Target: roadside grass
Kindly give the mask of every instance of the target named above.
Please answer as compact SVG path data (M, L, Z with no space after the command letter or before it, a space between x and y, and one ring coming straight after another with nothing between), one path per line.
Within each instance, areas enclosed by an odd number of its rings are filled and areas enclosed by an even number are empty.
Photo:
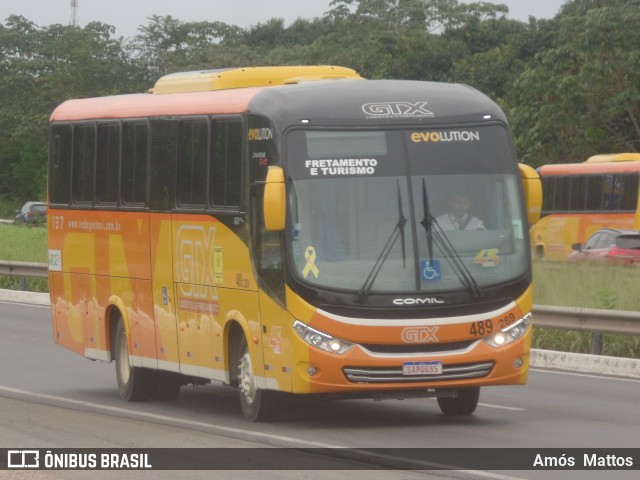
M578 265L540 261L533 264L534 303L544 305L569 306L619 310L640 311L640 267L629 267ZM47 263L46 228L33 228L0 223L0 260L8 260L43 263ZM590 353L591 333L534 328L533 347L552 350L582 353ZM634 358L640 358L640 336L610 335L606 334L603 341L603 354L607 355ZM25 284L15 277L0 277L0 288L17 289L44 292L48 291L47 281L43 279L27 279Z
M0 259L6 261L11 261L47 263L47 232L45 227L30 227L4 223L0 225ZM0 276L0 288L7 289L16 289L40 292L48 292L48 287L47 280L33 278L21 279L17 277L10 277Z
M47 232L45 227L29 227L20 225L8 224L0 224L0 259L7 261L13 261L47 263Z
M640 311L640 267L555 263L543 262L534 262L533 268L534 288L534 303L538 304L621 310Z
M534 304L634 311L640 311L640 267L597 265L580 265L539 261L534 263ZM535 328L532 345L536 348L579 353L590 353L592 334L588 332L580 332ZM640 336L617 335L605 334L602 342L603 346L602 355L632 358L640 358Z

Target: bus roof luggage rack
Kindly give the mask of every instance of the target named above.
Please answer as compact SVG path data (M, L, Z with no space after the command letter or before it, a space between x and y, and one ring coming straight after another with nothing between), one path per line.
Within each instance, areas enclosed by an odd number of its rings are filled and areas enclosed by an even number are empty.
M324 65L322 66L290 66L256 67L180 72L167 75L160 78L149 92L155 94L181 93L231 89L292 84L300 83L305 81L347 79L363 79L356 71L345 67Z

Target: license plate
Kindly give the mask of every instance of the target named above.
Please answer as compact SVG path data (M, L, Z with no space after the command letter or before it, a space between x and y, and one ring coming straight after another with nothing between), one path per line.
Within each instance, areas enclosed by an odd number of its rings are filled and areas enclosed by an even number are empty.
M442 375L442 362L438 361L432 361L430 362L405 362L403 365L403 375L407 376L416 375Z

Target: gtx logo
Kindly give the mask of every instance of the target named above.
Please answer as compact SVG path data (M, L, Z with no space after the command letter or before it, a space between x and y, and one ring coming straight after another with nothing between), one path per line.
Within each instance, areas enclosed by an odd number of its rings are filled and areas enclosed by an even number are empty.
M368 115L377 117L384 116L398 116L421 117L433 117L434 113L425 108L428 102L417 102L413 103L407 102L383 102L379 103L369 103L362 106L362 110Z
M176 281L179 283L180 295L193 299L202 299L217 300L216 283L222 283L223 268L222 249L215 246L216 226L206 227L202 225L181 225L177 230L175 239L174 268Z
M433 326L429 327L407 328L403 329L401 336L403 342L408 343L435 343L440 342L436 334L440 326Z

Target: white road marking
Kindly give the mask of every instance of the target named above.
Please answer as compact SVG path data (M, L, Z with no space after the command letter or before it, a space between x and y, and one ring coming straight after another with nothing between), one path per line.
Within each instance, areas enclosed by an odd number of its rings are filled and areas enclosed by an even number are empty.
M507 410L514 411L525 411L526 409L518 407L513 407L498 405L492 404L478 403L479 406L487 407L490 408Z
M52 401L85 407L108 412L164 421L191 426L204 427L209 429L218 434L229 434L244 440L253 437L255 441L268 441L268 443L277 447L284 443L288 443L290 448L304 446L314 448L322 448L339 449L347 447L316 442L285 436L223 426L180 418L100 404L41 393L34 392L2 386L0 386L0 391ZM442 470L443 476L447 476L446 472L457 472L467 475L496 480L526 480L519 477L507 476L491 472L475 470L459 470L453 466L415 460L416 471L420 465L426 470L431 470L435 468L443 468L447 470ZM376 453L369 453L364 449L357 449L351 448L351 450L361 453L364 457L385 459L396 462L407 461L400 457L388 456ZM353 457L353 460L362 462L364 460ZM504 408L506 407L492 406L494 408ZM431 474L436 474L432 470Z
M272 443L277 441L317 448L344 448L346 447L304 440L291 437L276 435L243 429L222 426L209 423L134 410L89 402L18 389L2 386L0 386L0 391L29 396L44 400L49 400L97 409L114 413L130 415L157 420L168 421L186 425L209 428L214 430L215 432L240 435L246 439L247 436L252 436L257 439L268 440Z
M519 407L512 407L500 405L481 403L479 401L478 405L483 407L490 408L506 410L513 411L526 411L526 409ZM431 399L433 401L437 401L436 397Z

